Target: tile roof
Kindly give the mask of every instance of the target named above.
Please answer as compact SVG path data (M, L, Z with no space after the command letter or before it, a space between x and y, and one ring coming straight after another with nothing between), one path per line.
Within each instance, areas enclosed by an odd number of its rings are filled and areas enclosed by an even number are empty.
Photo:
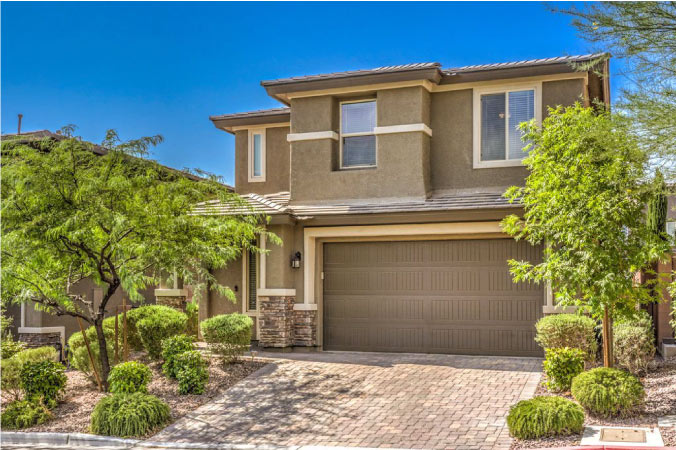
M270 215L288 214L296 217L305 216L320 216L354 214L368 214L414 212L425 212L512 207L518 207L518 204L511 204L499 193L482 193L458 194L438 193L427 199L404 199L397 201L363 202L343 202L301 205L289 205L290 197L290 192L281 192L267 195L249 194L241 196L248 203L249 207L244 207L240 205L222 205L217 201L204 202L197 205L194 211L199 214L214 214L218 215L260 213Z
M445 74L451 75L455 73L460 73L481 71L503 69L538 66L554 64L567 64L597 59L608 55L604 53L595 53L593 54L554 57L539 59L487 64L465 66L456 68L444 69L441 71Z
M261 86L266 86L298 82L303 81L311 81L352 77L385 73L394 73L430 69L441 69L441 64L436 62L428 62L424 63L415 63L400 65L385 66L372 69L355 70L314 75L301 76L270 80L261 82Z
M235 119L255 117L273 116L286 114L290 114L290 107L278 107L280 108L275 108L260 110L228 114L211 116L209 117L211 120L230 119Z

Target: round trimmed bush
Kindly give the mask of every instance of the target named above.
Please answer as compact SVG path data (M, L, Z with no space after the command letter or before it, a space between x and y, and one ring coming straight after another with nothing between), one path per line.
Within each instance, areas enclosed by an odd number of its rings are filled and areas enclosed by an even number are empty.
M162 359L164 360L163 369L165 376L172 378L176 378L176 357L183 353L194 349L193 340L193 336L181 335L173 336L166 339L162 342Z
M584 352L586 361L592 361L596 358L597 346L595 331L595 321L589 317L573 314L553 314L555 315L545 316L536 323L536 335L535 339L538 344L545 349L550 348L562 348L566 347L579 349Z
M90 428L93 433L101 435L125 437L143 437L167 423L170 418L170 410L168 405L158 398L152 395L137 392L130 394L120 393L107 396L99 401L92 412Z
M147 386L152 378L152 371L145 365L135 361L131 361L115 365L108 376L109 389L111 393L129 393L140 392L147 393Z
M571 390L573 397L587 410L593 414L601 417L624 416L631 414L643 401L645 394L644 389L638 378L627 372L618 369L601 367L584 372L573 379Z
M211 351L219 355L225 363L237 360L250 345L253 323L252 319L248 316L237 313L214 316L201 322L200 326L203 338L209 344Z
M152 315L159 311L169 307L162 305L147 305L134 308L127 312L128 344L132 349L139 351L144 349L137 327L138 322Z
M50 419L52 416L51 412L40 402L25 400L14 401L3 407L0 423L3 429L20 429L43 423Z
M22 388L25 394L26 400L37 402L41 402L49 408L54 408L65 389L67 378L64 372L64 367L59 363L54 361L44 360L46 361L28 362L23 365L20 376Z
M511 408L507 418L507 424L511 435L520 439L533 439L550 436L578 434L583 430L584 410L574 402L564 398L555 396L540 396L528 400L520 401Z
M584 354L582 350L578 349L565 348L556 348L546 349L546 358L543 364L544 372L548 378L547 385L548 389L554 391L566 391L570 389L572 381L575 377L584 371Z
M142 319L135 324L143 346L150 356L156 359L161 358L162 348L162 341L172 336L184 333L186 328L187 317L184 313L169 307L158 305L154 305L154 313Z
M176 375L179 385L179 394L195 394L199 395L203 394L209 377L208 366L208 362L202 356L199 351L191 350L182 353L176 356L175 365Z
M50 361L58 361L58 352L54 347L48 346L23 350L8 359L3 359L0 363L1 372L0 383L0 387L4 393L10 393L16 400L21 396L21 371L25 363L29 362Z
M618 366L627 369L632 373L638 375L644 374L647 370L649 364L653 359L656 352L652 319L645 311L642 311L634 317L627 319L620 319L614 324L613 331L614 353Z

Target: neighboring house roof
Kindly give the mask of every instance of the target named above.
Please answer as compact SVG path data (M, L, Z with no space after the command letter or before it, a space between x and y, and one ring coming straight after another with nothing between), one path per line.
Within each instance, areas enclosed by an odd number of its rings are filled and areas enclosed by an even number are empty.
M59 133L55 133L48 130L38 130L36 131L22 132L21 134L13 133L3 134L0 139L4 140L9 139L16 140L22 142L31 142L48 138L59 141L70 138ZM203 178L188 172L163 165L160 166L170 171L174 172L194 181L203 181ZM106 154L109 150L104 147L96 144L91 143L93 153L100 155ZM233 187L223 183L220 183L229 190L234 191Z
M201 203L193 210L199 214L208 214L225 215L255 213L270 215L289 215L294 217L321 216L355 214L370 214L443 211L519 207L519 204L512 204L499 193L474 193L454 194L441 192L433 193L431 197L426 199L408 199L381 201L328 202L316 204L296 204L290 205L290 192L280 192L273 194L264 195L254 194L248 194L241 196L248 204L250 208L220 204L217 200Z

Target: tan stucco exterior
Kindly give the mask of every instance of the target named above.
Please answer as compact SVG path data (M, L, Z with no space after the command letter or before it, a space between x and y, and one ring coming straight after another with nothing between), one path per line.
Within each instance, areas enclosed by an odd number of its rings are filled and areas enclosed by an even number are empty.
M240 130L235 133L235 191L240 194L251 193L267 194L289 190L290 147L286 137L290 131L290 127L270 127L265 129L266 155L266 176L264 182L249 182L248 173L248 130Z

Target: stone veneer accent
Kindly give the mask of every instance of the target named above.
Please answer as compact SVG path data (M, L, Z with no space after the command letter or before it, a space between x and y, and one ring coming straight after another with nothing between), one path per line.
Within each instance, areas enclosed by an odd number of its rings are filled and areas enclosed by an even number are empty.
M263 347L287 347L293 345L294 328L293 319L293 305L295 302L295 297L291 296L258 296L259 306L259 325L260 329L259 334L259 345Z
M60 349L61 347L61 335L58 331L53 333L19 333L18 338L19 341L26 343L28 348L35 348L45 346L53 346Z
M156 296L156 304L168 306L183 312L187 311L186 310L187 298L183 296Z
M317 345L317 310L294 310L294 346L302 346L309 347Z

